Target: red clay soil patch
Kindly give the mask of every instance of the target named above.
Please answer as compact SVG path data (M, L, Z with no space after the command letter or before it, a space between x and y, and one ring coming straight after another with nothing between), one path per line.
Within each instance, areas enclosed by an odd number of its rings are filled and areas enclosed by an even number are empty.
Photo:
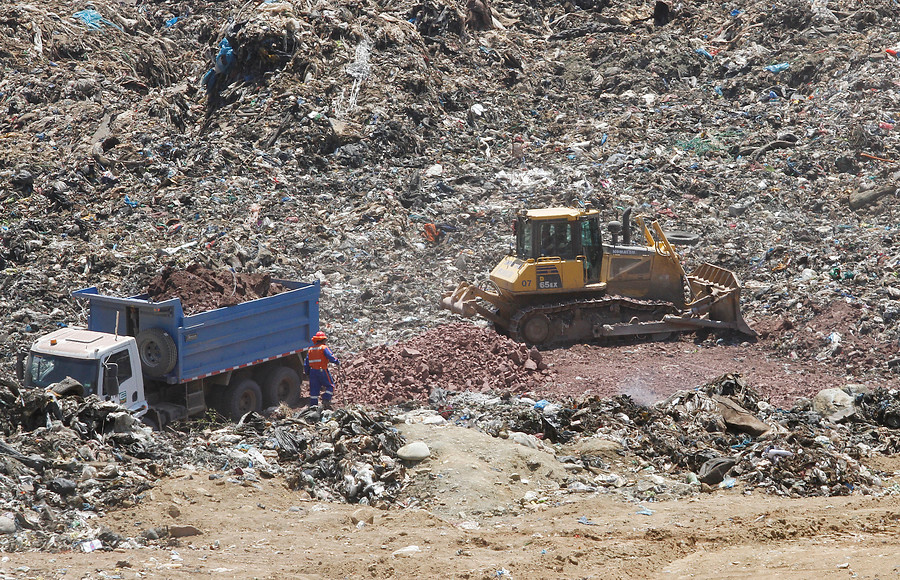
M373 347L346 361L338 372L338 386L335 396L338 401L345 403L379 404L411 400L425 401L434 387L455 391L473 391L522 392L534 389L544 382L549 374L543 361L543 354L536 349L531 349L491 330L464 323L454 323L430 330L415 338L399 344Z
M760 331L760 335L774 342L783 353L794 359L803 359L820 363L825 362L844 369L848 374L858 374L884 367L886 362L898 356L896 343L878 338L879 329L884 327L884 323L877 323L873 312L856 302L836 300L823 307L809 321L794 324L785 318L769 321L765 329Z
M194 264L183 270L179 270L168 267L150 281L148 288L149 300L157 302L180 297L184 313L189 315L238 304L260 298L277 294L285 290L280 284L272 283L270 275L259 273L250 274L234 272L226 269L214 270Z
M542 351L530 349L490 330L462 322L439 327L407 342L370 348L346 360L337 375L336 400L342 403L380 404L410 400L425 402L434 387L455 391L507 392L557 400L588 394L606 398L626 393L639 404L650 405L680 390L692 390L726 373L738 373L763 399L787 409L800 397L811 397L824 388L840 388L852 382L895 389L898 385L898 376L859 368L857 372L848 372L847 364L866 347L865 358L877 356L891 345L876 345L872 339L851 334L856 314L853 307L841 302L824 309L820 316L802 325L802 332L809 335L809 357L790 354L799 348L794 341L797 330L780 318L759 320L754 327L770 329L765 338L755 343L719 344L714 336L701 340L687 333L669 341L606 346L582 344ZM842 343L844 350L818 361L813 358L826 347L821 336L835 331L847 337Z

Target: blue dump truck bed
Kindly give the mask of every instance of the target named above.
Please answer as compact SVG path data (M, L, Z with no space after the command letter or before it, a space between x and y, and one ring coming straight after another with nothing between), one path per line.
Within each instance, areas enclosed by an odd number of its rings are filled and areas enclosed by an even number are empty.
M312 345L311 338L319 329L318 301L320 294L320 282L306 283L283 280L272 280L287 288L285 292L235 305L191 315L183 314L181 300L177 298L152 303L146 294L125 298L100 295L96 287L75 291L72 296L89 302L88 330L138 337L149 329L160 329L171 337L175 347L175 361L172 369L154 378L170 384L182 383L296 353Z

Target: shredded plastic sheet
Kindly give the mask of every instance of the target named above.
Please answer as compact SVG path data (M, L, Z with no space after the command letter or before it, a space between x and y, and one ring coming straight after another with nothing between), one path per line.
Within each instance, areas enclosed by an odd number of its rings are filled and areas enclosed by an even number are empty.
M107 26L111 26L119 30L124 32L123 29L113 22L104 17L97 11L93 9L84 9L73 14L73 17L79 20L88 28L94 30L99 30Z
M345 102L345 94L343 90L334 106L336 118L340 119L345 117L356 108L357 101L360 90L364 81L368 79L371 72L371 68L369 64L369 56L371 49L371 42L365 39L357 46L355 53L355 60L346 66L346 73L354 79L350 89L350 93Z

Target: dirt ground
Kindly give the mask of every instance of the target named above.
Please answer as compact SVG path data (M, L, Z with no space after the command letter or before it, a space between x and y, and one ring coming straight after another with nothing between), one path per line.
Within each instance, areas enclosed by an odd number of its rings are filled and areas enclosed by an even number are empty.
M364 506L317 502L303 492L290 491L279 477L241 484L227 472L207 473L186 468L156 484L139 503L101 516L101 524L124 536L138 536L143 530L192 525L200 534L159 541L148 547L86 553L13 553L0 558L0 578L407 578L411 577L548 579L553 578L900 578L900 495L792 499L736 487L636 504L613 486L584 494L565 489L566 466L548 452L452 425L398 424L407 441L426 441L432 457L408 469L410 481L398 506L383 511ZM687 336L666 342L607 347L583 345L543 352L551 380L544 387L547 397L589 392L604 396L623 392L648 405L678 390L698 386L726 372L741 373L752 387L780 405L829 387L871 379L848 375L837 356L817 361L786 355L781 336L770 332L759 343L724 343ZM555 453L578 455L588 446L619 474L635 474L642 466L607 440L583 439ZM887 475L883 490L900 487L900 456L874 456L861 462ZM893 377L883 376L871 383L896 387ZM833 331L809 322L807 334ZM847 317L838 329L849 336ZM780 325L765 320L761 325L771 329Z
M277 479L262 480L258 485L243 486L203 472L184 471L149 491L141 504L102 517L108 527L121 533L166 526L196 526L201 534L171 540L161 547L82 553L15 553L2 558L3 578L446 578L813 578L900 578L900 497L849 497L790 499L747 493L737 487L688 499L633 504L614 493L582 494L561 492L553 487L562 470L551 454L454 426L402 425L405 435L428 442L434 455L414 469L405 507L382 512L368 507L317 503L289 490ZM528 490L538 491L547 501L528 501ZM900 470L900 459L893 458L893 470Z

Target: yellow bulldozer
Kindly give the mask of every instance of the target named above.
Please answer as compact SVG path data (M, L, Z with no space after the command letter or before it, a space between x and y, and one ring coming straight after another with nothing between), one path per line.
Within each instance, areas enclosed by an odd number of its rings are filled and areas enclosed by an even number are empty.
M441 306L465 317L479 315L492 322L499 331L518 341L538 346L582 342L609 337L634 337L663 340L675 332L688 332L700 329L731 330L754 338L757 334L744 320L740 311L741 286L734 272L705 263L687 275L673 246L679 239L670 240L656 220L648 222L640 215L634 220L643 237L643 243L631 243L630 210L626 210L621 221L608 222L607 229L611 237L608 244L601 240L601 218L599 210L556 207L519 212L513 225L516 241L515 249L492 270L488 284L477 286L464 282L441 298Z

